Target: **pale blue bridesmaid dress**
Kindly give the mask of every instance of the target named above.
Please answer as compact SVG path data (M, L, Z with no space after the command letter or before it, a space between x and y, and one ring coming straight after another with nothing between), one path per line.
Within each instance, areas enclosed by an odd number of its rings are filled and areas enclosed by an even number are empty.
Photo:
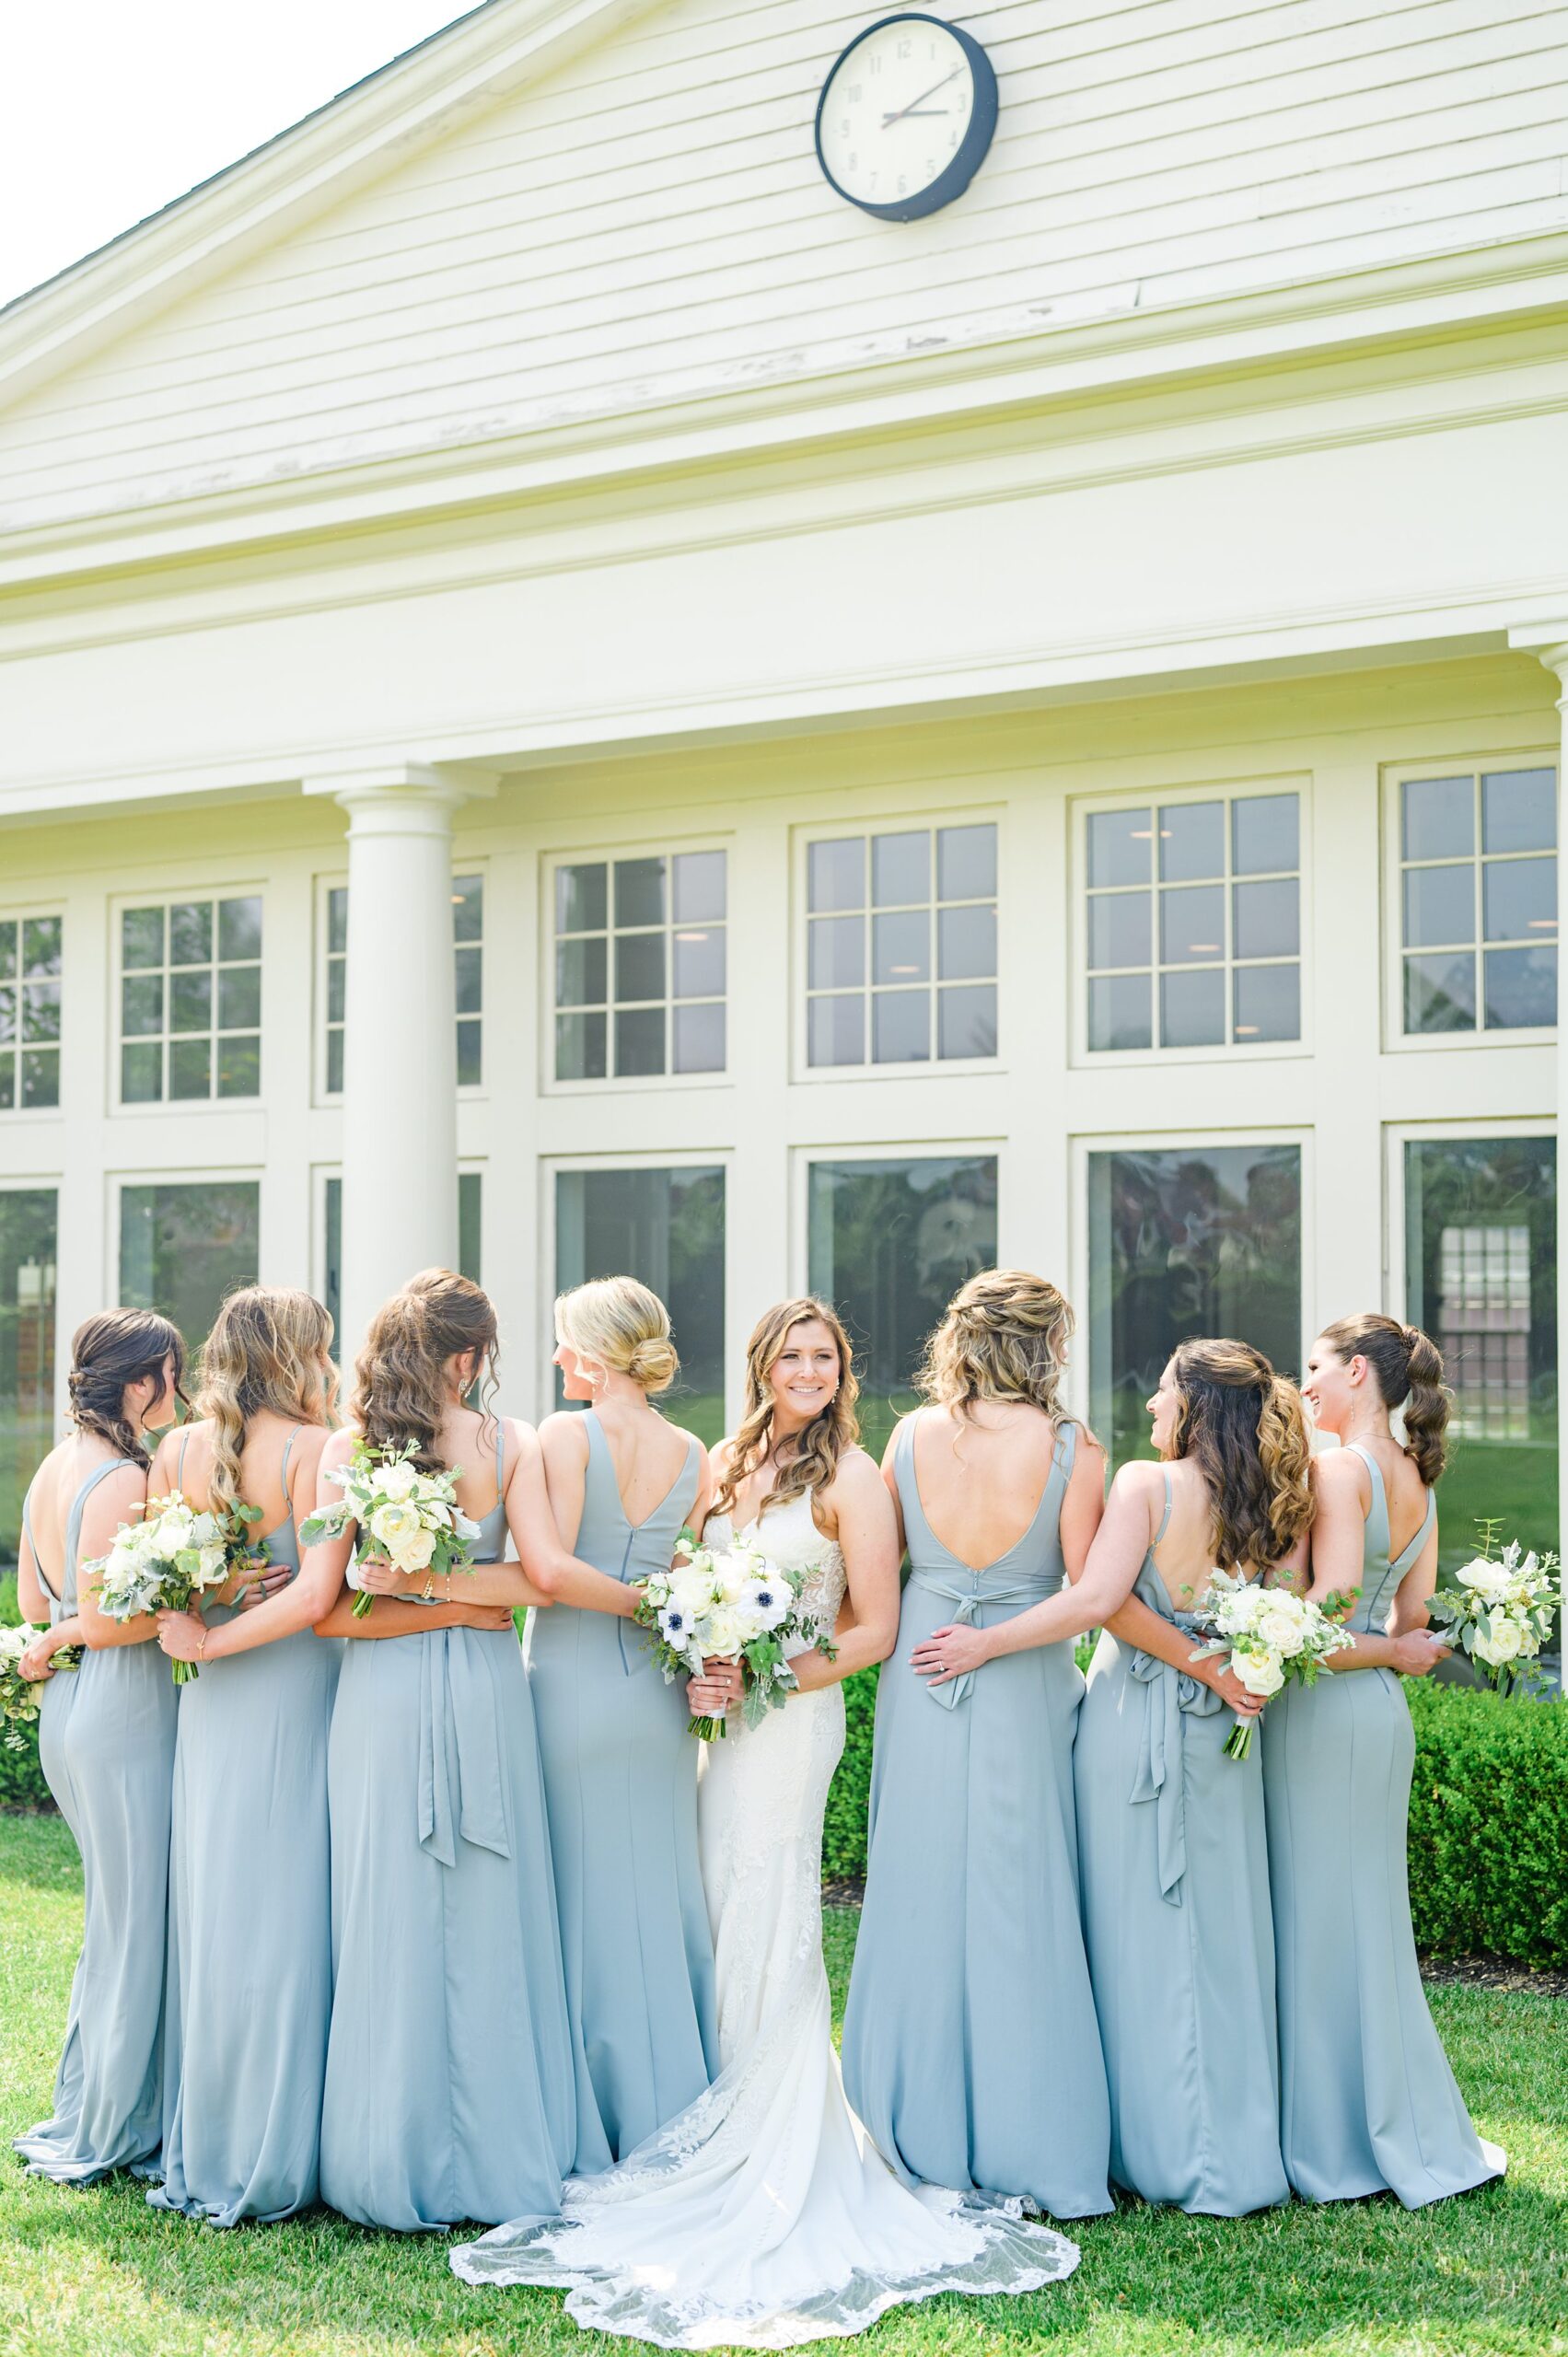
M343 1643L319 1639L308 1629L205 1666L181 1691L174 1771L164 2139L165 2184L148 2200L221 2225L281 2219L316 2200L322 2089L331 1999L331 1887L327 1794L327 1746ZM259 1544L274 1566L298 1575L299 1553L293 1513ZM238 1607L211 1607L204 1617L215 1625L233 1617ZM285 1494L295 1436L291 1433L281 1463Z
M155 1642L85 1651L76 1671L57 1673L43 1684L39 1745L43 1774L82 1853L85 1935L72 1986L65 2039L56 2076L52 2117L14 2141L34 2171L63 2182L87 2183L125 2166L156 2177L161 2138L163 2023L170 1810L178 1693L168 1660ZM24 1521L54 1625L77 1610L77 1556L84 1506L99 1482L127 1461L114 1457L93 1469L70 1504L59 1581L50 1581L24 1509Z
M1415 1742L1401 1678L1388 1668L1325 1671L1310 1689L1289 1683L1263 1713L1262 1753L1278 1971L1283 2160L1293 2186L1309 2200L1349 2199L1389 2189L1410 2209L1477 2186L1504 2172L1506 2155L1477 2136L1432 2021L1420 1976L1407 1894L1406 1831ZM1382 1631L1397 1588L1419 1558L1436 1515L1430 1491L1422 1527L1398 1557L1393 1557L1382 1469L1370 1450L1353 1443L1372 1480L1361 1593L1346 1625L1357 1632Z
M452 1627L391 1639L346 1641L331 1728L329 1767L334 1986L321 2119L320 2198L353 2220L405 2232L555 2212L577 2140L574 2074L544 1797L531 1696L517 1634ZM475 1561L500 1561L506 1535L500 1498L482 1522ZM504 1434L497 1433L497 1490L502 1486Z
M947 1686L930 1688L910 1669L910 1655L935 1629L953 1622L993 1628L1056 1592L1065 1579L1058 1522L1075 1449L1076 1426L1060 1428L1049 1478L1028 1531L984 1570L971 1571L935 1536L915 1478L913 1419L900 1426L893 1457L911 1561L896 1650L880 1673L871 1784L868 1875L843 2031L843 2074L851 2104L882 2153L914 2180L1026 2199L1063 2219L1108 2212L1109 2110L1105 2073L1080 1922L1073 1749L1084 1685L1068 1642L1005 1655Z
M1235 1717L1212 1688L1103 1631L1089 1671L1074 1755L1086 1939L1110 2091L1112 2179L1147 2200L1204 2214L1240 2215L1289 2199L1279 2139L1274 1968L1260 1745L1239 1762L1223 1754ZM1165 1514L1132 1592L1177 1629L1191 1631L1191 1615L1174 1611L1154 1556L1170 1517L1171 1480L1165 1471Z
M697 2098L718 2071L714 1954L699 1862L696 1809L700 1746L686 1731L689 1713L683 1684L665 1685L645 1633L623 1618L559 1604L530 1620L528 1678L537 1716L576 2066L577 2138L574 2174L594 2174L623 2157ZM609 1444L596 1412L583 1414L588 1449L582 1516L574 1553L610 1577L632 1582L666 1568L698 1493L701 1445L689 1435L687 1461L661 1504L635 1527L625 1516Z

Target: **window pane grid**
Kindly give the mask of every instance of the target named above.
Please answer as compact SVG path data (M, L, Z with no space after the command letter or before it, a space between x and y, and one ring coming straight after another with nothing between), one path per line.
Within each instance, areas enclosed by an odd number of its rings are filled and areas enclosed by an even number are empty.
M1401 1026L1408 1036L1552 1027L1556 1020L1557 911L1555 772L1543 770L1477 770L1450 777L1404 780L1400 788Z
M714 850L563 862L554 872L553 999L555 1011L555 1076L560 1082L722 1072L726 1067L727 964L727 853Z
M993 822L908 829L812 842L807 851L807 1062L815 1068L991 1058L997 1053L996 829Z
M1225 794L1181 803L1145 803L1092 811L1087 820L1085 894L1088 1049L1096 1053L1295 1041L1300 1038L1300 906L1299 795Z
M484 879L482 874L453 877L451 892L455 968L457 1079L459 1086L478 1086L482 1080ZM348 893L346 885L326 889L322 909L323 1094L330 1097L342 1096L343 1072Z
M260 1086L261 901L257 894L166 901L122 910L120 931L120 1050L122 1104L255 1097Z
M61 1006L62 919L57 915L0 919L0 1110L52 1109L58 1107Z

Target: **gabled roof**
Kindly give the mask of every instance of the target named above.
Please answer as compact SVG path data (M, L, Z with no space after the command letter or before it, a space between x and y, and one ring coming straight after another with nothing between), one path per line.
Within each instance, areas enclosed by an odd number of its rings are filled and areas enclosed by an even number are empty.
M651 0L481 0L481 4L238 160L49 280L0 308L0 406L162 308L217 272L447 131L466 115L481 111L653 5Z

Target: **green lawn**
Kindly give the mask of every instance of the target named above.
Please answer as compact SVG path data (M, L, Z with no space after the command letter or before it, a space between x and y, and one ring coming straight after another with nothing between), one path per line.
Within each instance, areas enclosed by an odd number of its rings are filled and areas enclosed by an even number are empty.
M1438 2020L1480 2127L1511 2152L1508 2183L1412 2216L1388 2200L1320 2211L1304 2207L1234 2223L1129 2210L1077 2230L1084 2261L1070 2284L1019 2301L944 2299L891 2315L863 2338L869 2357L976 2357L1047 2346L1070 2357L1245 2357L1266 2351L1480 2357L1568 2351L1568 1999L1445 1986L1432 1992ZM443 2241L374 2235L322 2213L289 2225L218 2233L154 2212L127 2182L80 2192L28 2178L7 2156L0 2162L0 2350L14 2357L477 2357L627 2349L565 2323L555 2293L472 2292L450 2277ZM67 1830L52 1818L0 1817L0 1975L5 2135L44 2114L80 1922L76 1859ZM853 1913L832 1910L829 1958L841 1999L855 1932Z

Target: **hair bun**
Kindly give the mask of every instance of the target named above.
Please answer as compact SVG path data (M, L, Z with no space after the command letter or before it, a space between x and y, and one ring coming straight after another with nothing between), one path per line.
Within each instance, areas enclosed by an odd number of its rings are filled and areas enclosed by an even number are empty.
M629 1356L627 1371L635 1381L651 1389L662 1389L674 1380L679 1363L672 1342L668 1336L656 1335L641 1339L634 1345Z

